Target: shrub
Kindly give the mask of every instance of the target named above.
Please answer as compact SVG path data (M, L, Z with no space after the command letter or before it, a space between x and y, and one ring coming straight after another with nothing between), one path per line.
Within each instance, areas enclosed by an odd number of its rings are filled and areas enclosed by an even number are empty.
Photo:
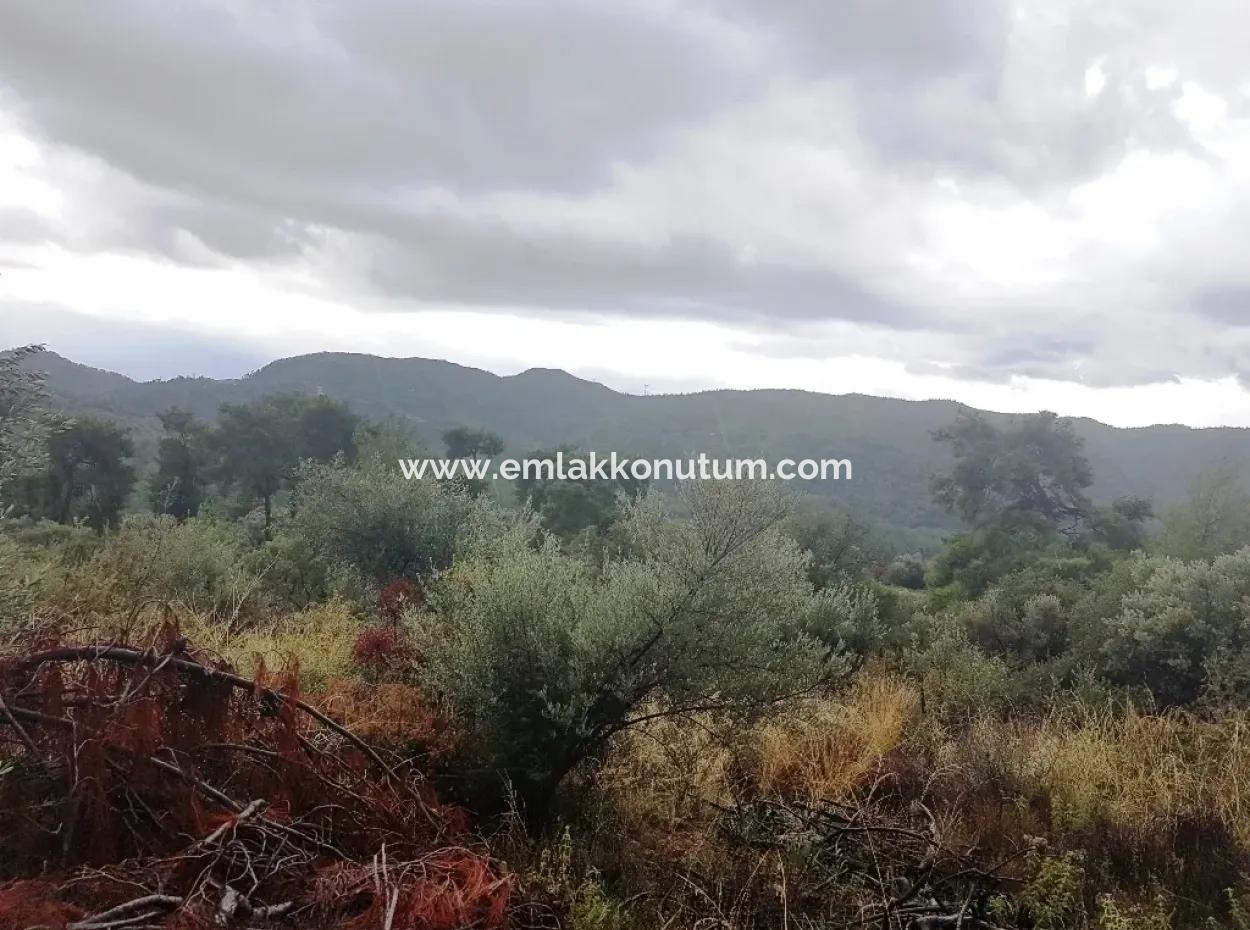
M928 562L920 553L911 553L897 556L886 568L881 579L889 584L911 589L922 589L925 585L925 576Z
M1184 562L1162 557L1140 559L1135 567L1138 586L1122 596L1118 612L1102 621L1096 633L1096 661L1107 677L1118 684L1143 686L1162 704L1187 704L1199 698L1208 682L1209 665L1221 657L1226 663L1230 654L1241 657L1242 663L1250 653L1250 618L1245 607L1250 595L1250 547L1208 562Z
M843 582L831 587L819 590L808 602L802 622L804 631L827 646L845 651L852 655L862 657L874 654L881 648L884 636L884 630L878 614L878 600L873 590L867 586Z
M1020 897L1021 907L1037 930L1058 930L1083 923L1084 909L1085 872L1079 856L1070 853L1056 857L1035 857L1035 870L1032 877L1022 890Z
M998 657L987 655L970 642L964 629L955 622L945 617L925 617L919 631L921 638L914 649L904 654L903 661L908 673L920 682L926 708L940 720L965 720L1008 704L1016 692L1011 671Z
M405 578L395 580L382 589L378 596L377 607L380 617L395 625L407 610L419 607L424 602L424 593L417 584Z
M244 564L248 545L238 526L197 517L180 523L170 516L143 515L131 517L91 560L68 576L63 597L71 598L78 587L94 589L99 600L90 606L104 613L127 613L145 602L161 602L230 622L239 621L256 611L262 598L263 573Z
M375 460L356 468L319 464L305 465L292 506L293 513L280 532L303 541L325 575L335 580L339 594L373 600L380 589L397 578L422 578L450 565L458 535L476 506L467 494L432 481L404 480L391 464ZM354 590L343 588L350 583Z
M631 507L624 519L639 556L606 563L600 571L566 555L551 541L537 549L519 547L503 558L470 560L457 566L431 594L435 625L426 624L422 673L431 688L446 699L475 736L487 765L511 780L532 811L541 813L562 777L581 761L599 758L611 737L651 714L671 714L712 707L745 714L815 685L831 672L824 649L798 630L796 620L812 602L802 554L776 530L784 509L776 492L725 482L686 488L689 520L672 521L654 498Z
M411 666L416 657L415 651L405 635L394 626L365 628L357 637L352 648L352 660L354 665L376 678L401 671Z

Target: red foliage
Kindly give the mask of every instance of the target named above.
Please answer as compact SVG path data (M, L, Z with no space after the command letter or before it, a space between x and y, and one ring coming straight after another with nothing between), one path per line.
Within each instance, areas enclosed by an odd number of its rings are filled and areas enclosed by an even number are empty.
M336 865L324 871L317 881L321 912L345 930L375 930L378 926L419 927L428 930L457 930L468 927L498 930L507 926L513 883L510 876L500 874L490 859L462 848L446 848L411 862L394 864L379 856L368 866L359 867Z
M424 602L424 592L419 585L406 578L398 578L387 585L380 593L377 600L378 613L383 619L393 624L398 623L405 611L409 609L418 607Z
M14 750L17 765L0 779L0 879L19 879L0 886L0 927L62 927L157 892L169 897L145 918L145 926L180 928L215 925L230 882L249 876L238 926L269 925L277 918L244 919L252 910L281 905L288 925L354 930L382 926L376 915L394 911L393 927L505 927L513 881L484 851L471 851L466 812L442 804L410 756L380 750L300 697L294 668L246 680L165 629L142 646L49 644L37 651L0 653L0 734ZM387 664L412 654L395 630L375 630L360 659ZM379 718L403 719L412 734L437 730L439 718L427 708L381 709ZM397 686L396 701L421 706L417 700ZM314 911L328 919L310 925Z
M42 927L48 930L63 930L68 923L80 919L86 915L83 910L73 905L59 901L55 898L56 884L45 880L31 879L13 881L0 885L0 927L11 928L23 928Z
M353 645L352 656L353 663L363 670L375 675L399 672L412 665L417 659L417 652L401 631L394 627L369 627L361 632Z

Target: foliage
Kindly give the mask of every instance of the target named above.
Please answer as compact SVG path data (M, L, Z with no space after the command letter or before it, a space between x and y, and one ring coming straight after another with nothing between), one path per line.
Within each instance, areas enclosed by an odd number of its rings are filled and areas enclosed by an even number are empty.
M409 669L416 658L416 654L406 636L394 626L368 627L360 633L352 646L352 663L375 679Z
M1000 429L983 416L965 409L953 425L934 432L934 438L950 447L956 461L950 474L934 479L934 493L937 501L968 524L976 527L1025 525L1073 534L1091 510L1086 493L1094 478L1082 450L1082 443L1069 424L1050 412L1014 419L1006 428Z
M29 364L43 349L39 346L25 346L0 353L0 500L4 499L9 484L20 476L36 469L44 452L44 439L50 427L50 421L43 375Z
M194 516L198 513L204 494L203 464L204 452L203 445L205 433L204 427L190 414L174 407L157 415L166 434L159 442L156 472L149 479L148 493L152 510L159 514L168 514L179 520Z
M815 686L837 668L793 623L811 599L801 554L777 532L785 508L775 492L724 482L686 488L689 520L674 522L652 498L633 506L625 519L640 555L606 564L600 572L563 554L555 543L459 564L432 593L435 624L427 625L422 676L435 693L442 695L471 730L485 762L511 781L532 809L540 813L563 776L584 760L600 758L610 738L652 714L677 714L711 706L745 714Z
M459 426L443 432L442 437L448 457L453 459L489 457L497 455L504 449L503 441L499 435L490 431L464 426Z
M46 439L46 465L40 470L26 474L13 488L18 513L38 519L42 518L65 524L83 522L100 533L116 525L135 481L135 472L127 460L134 454L134 446L127 430L113 422L91 418L81 418L50 433Z
M1139 586L1122 596L1119 611L1103 620L1096 633L1099 662L1107 677L1118 684L1144 686L1162 704L1184 704L1196 700L1205 688L1210 663L1220 654L1233 654L1243 663L1250 655L1250 619L1245 608L1250 595L1250 547L1208 562L1182 562L1165 557L1141 558L1133 568Z
M527 456L527 460L543 462L552 465L551 473L537 472L518 478L516 482L517 493L540 517L543 527L566 540L585 530L593 529L600 533L606 532L621 513L621 503L637 499L647 487L647 482L629 477L614 479L589 476L582 478L568 477L561 479L554 471L555 462L560 458L570 470L570 463L588 461L587 455L568 445L552 450L536 450Z
M1128 552L1145 549L1149 538L1147 523L1154 518L1153 506L1149 501L1138 497L1124 497L1113 501L1109 506L1091 508L1088 518L1090 540L1113 551Z
M1250 491L1246 490L1243 473L1237 468L1226 467L1198 475L1189 485L1185 502L1170 506L1164 514L1164 529L1155 548L1159 553L1182 559L1210 559L1250 544Z
M419 608L424 603L424 590L408 578L399 578L382 588L377 597L377 611L382 618L393 625L397 624L406 611Z
M170 516L140 515L129 517L88 562L68 574L64 583L63 598L89 590L97 590L99 600L90 606L101 613L128 612L128 608L153 603L166 604L236 624L258 610L263 596L263 573L251 570L244 561L249 545L239 526L198 517L180 523Z
M896 557L886 567L882 575L882 580L889 584L912 589L920 589L924 587L928 562L921 553L906 553Z
M1028 568L1006 575L977 600L968 604L961 612L961 618L973 643L990 653L1004 658L1016 665L1048 662L1068 651L1071 640L1070 617L1075 605L1085 594L1084 578L1092 571L1087 559L1036 561Z
M1062 930L1077 923L1084 914L1085 871L1079 856L1069 853L1061 856L1045 857L1033 856L1036 861L1034 874L1022 891L1020 897L1020 906L1037 930Z
M263 505L266 530L272 522L272 498L288 484L301 460L327 462L340 455L350 462L356 455L355 434L360 421L345 405L323 396L274 395L247 405L225 404L221 408L211 442L217 456L216 475L226 487L236 486Z
M1016 693L1016 684L1007 665L998 657L988 655L971 643L964 629L947 617L925 617L916 642L902 657L908 674L919 682L926 709L941 721L965 721L983 713L991 712L1009 705Z
M400 578L412 580L426 577L450 566L458 537L473 512L490 508L492 504L472 500L464 491L432 481L401 480L392 462L370 460L353 469L339 464L307 464L301 470L290 517L282 522L280 536L299 540L324 573L336 579L342 593L373 600L381 588Z
M869 586L844 582L834 587L819 590L808 600L800 619L800 625L804 632L832 649L859 657L871 656L881 650L886 634L878 612L878 597Z
M27 626L36 605L43 577L47 570L47 565L31 555L8 536L0 536L0 640L4 640Z
M806 500L788 523L787 529L802 549L810 553L808 573L813 584L819 589L846 580L853 580L884 560L884 547L870 523L850 512L837 509L829 504Z

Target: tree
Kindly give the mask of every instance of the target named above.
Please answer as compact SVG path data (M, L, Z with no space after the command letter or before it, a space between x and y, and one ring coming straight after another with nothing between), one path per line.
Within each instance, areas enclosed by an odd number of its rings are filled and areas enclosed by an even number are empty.
M20 476L35 469L46 452L44 441L50 426L43 375L26 363L44 349L33 345L13 349L0 354L0 495L4 495L8 486Z
M321 395L313 397L300 397L280 396L274 400L281 407L286 407L297 420L299 458L325 462L339 455L349 462L355 461L357 456L356 435L362 421L343 403Z
M1128 552L1144 549L1148 539L1147 524L1154 516L1152 503L1142 498L1129 496L1117 499L1108 506L1093 508L1088 517L1090 539L1112 551Z
M406 481L398 479L390 462L369 460L352 469L336 463L308 463L301 470L289 520L283 523L280 539L296 539L306 546L325 574L338 575L342 584L359 594L374 593L397 578L422 579L451 564L457 538L475 505L462 490L434 481Z
M459 561L431 592L432 611L423 630L421 673L427 687L447 701L474 736L474 745L488 768L511 781L532 815L542 815L564 775L580 764L598 761L613 736L649 718L714 709L747 716L797 693L811 690L844 667L799 627L813 605L802 552L778 530L785 510L775 489L719 481L683 489L690 517L671 520L656 499L644 499L631 505L619 528L630 538L632 556L597 567L563 552L553 541L534 549L521 539L509 547Z
M1209 559L1235 550L1250 543L1250 497L1242 470L1235 466L1227 466L1199 475L1189 487L1185 503L1172 506L1163 516L1164 528L1157 548L1163 553L1184 559Z
M152 509L156 514L168 514L180 521L196 515L203 498L202 469L201 463L204 428L191 413L173 407L157 415L167 435L159 442L157 471L149 481L149 497Z
M876 538L871 525L854 514L837 508L824 501L806 501L789 522L788 531L803 549L810 553L808 574L816 588L827 587L860 575L871 565L884 560L883 546Z
M262 503L266 533L272 526L272 499L291 481L296 467L301 460L328 461L340 455L350 462L356 458L355 433L360 421L342 403L323 397L305 397L294 395L276 395L245 405L226 404L221 407L217 427L210 439L217 456L217 475L227 487L236 486Z
M46 464L42 470L26 475L19 484L20 508L26 515L48 519L64 524L84 522L99 533L116 525L135 480L135 472L127 460L135 452L128 431L114 422L81 417L50 434L46 440Z
M1085 493L1093 480L1091 468L1083 453L1083 441L1073 433L1071 424L1048 412L1013 419L1008 427L1000 430L979 413L964 410L952 426L934 432L935 439L949 446L956 462L950 474L934 479L935 500L975 529L1025 525L1076 536L1092 507Z
M1094 508L1085 492L1094 479L1080 440L1069 423L1048 412L1012 419L1005 428L997 428L979 413L963 411L952 426L934 433L936 439L950 446L955 460L951 472L933 480L934 499L969 525L969 531L953 537L932 564L929 581L936 587L957 584L965 595L976 596L997 580L1041 558L1068 559L1078 550L1138 548L1145 538L1144 524L1151 512L1148 502L1127 497L1106 508Z
M491 431L463 426L458 426L443 432L442 439L446 448L448 457L453 459L491 457L499 454L504 448L503 439Z
M613 478L561 478L552 471L524 475L516 481L518 495L538 513L545 528L566 539L592 527L602 533L610 527L621 513L621 501L636 500L646 489L648 482L630 477ZM557 449L533 451L527 458L533 461L554 462L560 455L567 471L573 461L587 461L587 454L571 446L562 446Z

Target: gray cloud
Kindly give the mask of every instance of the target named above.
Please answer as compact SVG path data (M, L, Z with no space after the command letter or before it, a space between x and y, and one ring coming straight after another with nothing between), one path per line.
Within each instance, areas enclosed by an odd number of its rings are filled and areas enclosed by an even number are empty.
M1213 320L1238 326L1250 326L1250 285L1234 286L1225 285L1202 288L1193 296L1192 305L1198 313Z
M389 309L504 307L532 314L697 318L750 330L763 356L855 352L902 360L913 370L998 382L1017 374L1104 385L1238 374L1245 338L1224 331L1250 322L1247 295L1233 281L1250 201L1243 188L1204 206L1180 202L1149 246L1085 220L1092 186L1135 158L1181 158L1236 186L1223 149L1186 114L1214 95L1232 120L1250 116L1240 35L1250 28L1250 7L1209 0L1201 13L1140 0L1115 5L987 0L778 0L646 0L631 5L597 0L279 2L20 0L0 6L0 105L49 148L78 154L52 165L70 184L63 218L0 207L0 240L91 251L145 251L182 264L274 264L303 268L342 298ZM792 331L820 323L858 327L804 348ZM1109 216L1138 205L1108 182ZM991 217L964 243L965 211ZM228 369L236 349L225 348L204 363ZM63 334L94 325L64 316ZM1029 260L1028 246L1062 239Z

